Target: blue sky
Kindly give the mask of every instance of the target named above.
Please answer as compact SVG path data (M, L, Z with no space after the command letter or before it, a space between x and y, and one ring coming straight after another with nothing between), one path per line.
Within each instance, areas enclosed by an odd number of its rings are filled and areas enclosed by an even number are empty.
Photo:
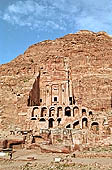
M83 29L90 30L96 32L103 30L112 35L112 0L0 0L0 64L8 62L20 54L21 54L31 45L40 41L48 39L54 39L62 36L69 33L74 33L78 31Z

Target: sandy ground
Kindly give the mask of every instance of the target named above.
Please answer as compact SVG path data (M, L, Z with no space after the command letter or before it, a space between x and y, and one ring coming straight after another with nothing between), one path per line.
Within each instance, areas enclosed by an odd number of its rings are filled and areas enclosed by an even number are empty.
M9 158L9 157L0 159L0 170L53 170L57 169L62 170L70 170L74 169L79 170L112 170L112 158L104 157L90 158L86 158L74 157L76 158L71 157L71 155L62 154L48 153L42 153L38 150L28 150L22 149L24 150L17 150L17 151L13 153L13 157L11 161ZM58 164L54 161L56 157L60 157L62 161L61 160Z

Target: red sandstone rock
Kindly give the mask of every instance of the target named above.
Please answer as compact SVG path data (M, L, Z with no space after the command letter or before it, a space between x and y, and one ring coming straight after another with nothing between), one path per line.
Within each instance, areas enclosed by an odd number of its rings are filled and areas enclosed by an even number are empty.
M49 65L49 72L53 71L51 66L57 62L60 68L63 63L65 58L69 58L69 66L71 69L71 75L73 83L73 92L77 103L96 111L103 111L107 116L110 111L112 106L112 99L111 95L112 91L112 63L111 65L112 57L112 37L103 32L96 33L87 31L81 31L75 34L69 34L63 37L52 41L50 40L41 42L33 45L28 48L23 55L18 56L18 57L9 63L0 66L0 121L0 125L3 129L12 127L10 125L17 125L24 129L27 127L26 116L27 111L28 107L27 106L29 94L34 83L39 69L43 69L45 73L46 71L43 66ZM54 79L56 75L54 71Z

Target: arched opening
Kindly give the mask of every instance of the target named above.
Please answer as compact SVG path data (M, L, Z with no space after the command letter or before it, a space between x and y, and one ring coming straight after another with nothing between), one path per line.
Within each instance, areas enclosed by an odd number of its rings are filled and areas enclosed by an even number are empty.
M82 109L82 116L87 116L86 113L86 109Z
M43 117L47 115L47 109L48 108L44 107L41 109L41 113L40 117Z
M71 124L69 124L65 127L67 128L71 128Z
M37 120L37 118L36 117L32 117L31 120Z
M63 112L62 107L58 107L57 110L57 117L59 117L63 115Z
M47 127L52 128L53 128L53 124L54 120L53 118L50 118L48 122L49 122L49 126Z
M70 107L66 107L65 110L65 116L69 116L67 117L71 116L71 108Z
M84 129L88 127L88 122L87 118L83 118L82 121L82 128Z
M92 111L89 111L89 116L92 116L93 115Z
M53 107L52 106L49 110L49 117L51 117L55 115L55 108Z
M77 121L73 123L73 129L79 129L80 128L79 123L79 121Z
M39 121L41 122L45 122L46 120L43 118L42 117Z
M94 133L98 133L99 129L99 125L98 122L93 122L91 125L91 129Z
M79 109L76 105L73 109L73 116L80 114L79 113Z
M38 107L34 107L32 113L32 117L37 117L37 116L39 112L39 108Z
M82 113L84 113L85 112L86 114L86 109L82 109Z
M59 118L57 119L58 123L58 127L60 125L61 119L62 118Z

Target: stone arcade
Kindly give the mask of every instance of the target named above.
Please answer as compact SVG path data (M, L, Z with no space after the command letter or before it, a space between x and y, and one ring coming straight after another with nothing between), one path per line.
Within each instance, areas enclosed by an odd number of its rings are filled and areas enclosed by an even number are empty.
M0 146L1 148L14 147L18 147L19 143L24 147L28 147L39 146L39 142L42 147L46 143L53 144L58 143L58 149L61 144L65 146L71 146L76 144L81 148L83 144L89 147L97 145L101 146L106 145L112 145L112 70L112 37L104 32L95 33L87 30L82 30L74 34L69 34L55 40L47 40L31 46L21 55L9 63L0 66L0 137L1 135ZM54 146L48 145L49 148Z
M52 140L56 134L63 134L60 137L61 140L64 140L64 130L65 134L70 133L72 134L72 139L73 143L77 143L78 144L91 141L93 137L91 134L96 134L98 140L102 138L100 137L105 134L110 136L111 130L109 127L107 117L99 113L98 114L91 110L80 105L77 105L77 101L75 101L75 96L72 82L71 69L69 65L69 61L68 57L57 57L59 56L55 57L54 62L49 61L49 63L44 67L40 67L40 70L31 90L29 95L28 102L28 107L29 107L27 115L27 129L33 130L33 132L39 131L47 133L48 131L53 134ZM55 143L54 141L53 139L53 143ZM59 135L58 136L59 139Z

